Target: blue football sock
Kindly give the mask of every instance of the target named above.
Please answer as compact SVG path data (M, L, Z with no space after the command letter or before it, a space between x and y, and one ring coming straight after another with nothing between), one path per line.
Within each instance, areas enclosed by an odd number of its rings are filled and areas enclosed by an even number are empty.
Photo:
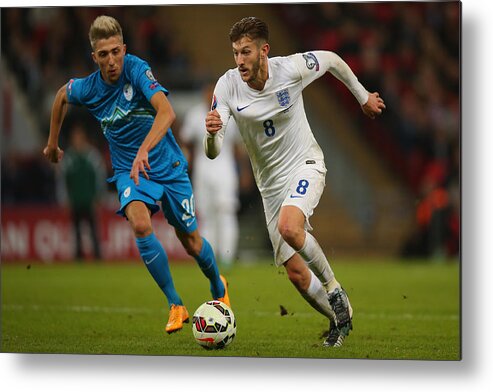
M206 239L202 237L203 243L202 248L198 257L194 257L205 276L209 279L210 283L210 288L213 298L217 299L223 297L225 292L225 289L220 277L216 261L212 247Z
M148 237L136 238L136 243L140 253L141 257L150 273L167 298L169 306L173 304L181 305L183 304L174 286L169 267L167 254L159 241L153 232Z

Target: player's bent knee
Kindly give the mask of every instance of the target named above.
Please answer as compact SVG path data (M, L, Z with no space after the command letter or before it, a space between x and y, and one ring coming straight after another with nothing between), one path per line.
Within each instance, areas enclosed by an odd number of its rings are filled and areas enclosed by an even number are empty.
M196 244L187 243L183 245L188 255L195 257L199 256L201 248L195 245Z
M134 233L136 237L146 237L152 233L152 226L149 220L150 219L142 218L134 218L130 223L131 226Z
M152 225L150 216L150 212L146 205L139 201L132 202L126 207L125 212L127 218L131 226L135 236L139 238L149 236L152 232Z
M200 253L202 248L202 241L201 236L190 234L183 234L179 235L179 238L184 248L188 255L195 257L199 256Z
M278 229L283 239L292 247L297 250L302 248L304 241L304 229L298 227L293 225L287 224L279 224Z
M150 223L149 223L144 219L140 220L137 220L133 222L132 223L132 228L136 237L145 237L151 234L152 232L152 227Z

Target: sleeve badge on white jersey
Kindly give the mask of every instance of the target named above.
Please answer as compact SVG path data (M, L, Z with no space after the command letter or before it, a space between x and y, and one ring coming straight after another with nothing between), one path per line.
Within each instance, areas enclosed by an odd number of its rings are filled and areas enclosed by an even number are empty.
M305 59L307 68L311 70L315 67L315 71L319 71L319 64L318 60L314 54L310 52L310 53L303 54L303 58Z
M277 98L280 105L282 107L288 106L290 102L290 95L288 90L287 88L276 92L276 94Z
M211 104L211 111L215 110L217 107L217 99L214 93Z

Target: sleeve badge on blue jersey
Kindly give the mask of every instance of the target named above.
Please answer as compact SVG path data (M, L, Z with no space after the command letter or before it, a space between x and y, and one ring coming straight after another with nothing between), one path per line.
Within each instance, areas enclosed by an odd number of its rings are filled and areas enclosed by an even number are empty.
M303 58L305 59L307 68L311 70L315 67L315 71L319 71L319 64L318 60L314 54L310 52L310 53L303 54Z
M154 76L153 75L152 71L149 68L148 71L147 69L145 73L147 77L147 78L153 82L157 81L156 80Z
M149 87L152 91L153 90L158 87L160 86L159 82L155 81L149 85Z
M67 87L68 89L69 95L72 95L72 84L74 83L74 79L70 79L70 80Z

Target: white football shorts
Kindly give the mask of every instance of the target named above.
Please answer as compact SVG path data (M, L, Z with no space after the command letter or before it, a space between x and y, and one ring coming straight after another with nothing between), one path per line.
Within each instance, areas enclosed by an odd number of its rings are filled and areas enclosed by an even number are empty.
M278 224L281 207L286 206L296 206L302 211L305 217L305 229L311 231L312 229L309 223L309 219L312 215L314 210L318 204L323 192L325 185L326 168L323 162L306 161L310 162L294 171L289 177L287 183L286 190L273 197L263 200L268 232L273 247L276 266L281 266L297 252L283 240L278 229Z

